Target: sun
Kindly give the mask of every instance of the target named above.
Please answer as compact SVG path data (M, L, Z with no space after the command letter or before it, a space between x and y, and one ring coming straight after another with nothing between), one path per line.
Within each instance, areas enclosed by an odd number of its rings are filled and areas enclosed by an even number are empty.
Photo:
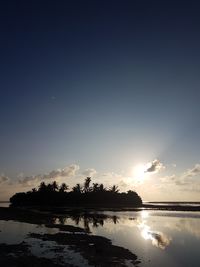
M143 182L145 178L147 173L146 172L146 166L142 164L139 164L133 167L133 173L134 179L135 179L139 182Z

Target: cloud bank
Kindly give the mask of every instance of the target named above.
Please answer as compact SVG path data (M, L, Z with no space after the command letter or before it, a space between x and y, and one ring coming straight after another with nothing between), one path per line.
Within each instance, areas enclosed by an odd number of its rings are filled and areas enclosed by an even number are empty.
M77 171L79 170L79 166L75 164L73 164L61 169L52 170L51 172L50 172L46 174L42 175L41 174L33 176L29 176L22 178L21 177L18 181L20 185L26 186L34 184L34 183L43 181L47 180L51 180L56 179L60 177L69 178L75 176Z

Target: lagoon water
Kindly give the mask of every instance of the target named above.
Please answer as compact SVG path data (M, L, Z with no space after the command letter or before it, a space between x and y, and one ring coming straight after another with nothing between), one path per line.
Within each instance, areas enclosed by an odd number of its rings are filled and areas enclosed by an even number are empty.
M0 207L9 207L10 203L11 202L1 202L0 200Z
M109 220L105 220L103 226L95 227L89 222L91 232L94 234L106 237L112 240L114 244L127 248L138 256L141 261L139 266L148 267L162 266L163 267L187 267L191 266L196 267L200 267L200 255L199 251L200 243L200 212L177 212L155 211L147 211L146 210L139 212L123 212L113 213L109 212L109 215L113 215L118 217L117 221ZM74 222L68 220L67 224L74 224ZM84 226L84 221L82 221L78 224Z
M153 267L157 266L168 267L200 267L200 255L199 251L200 245L200 212L185 212L163 211L150 211L144 210L136 212L129 211L125 212L103 212L103 217L101 217L102 213L96 213L86 217L83 216L69 217L60 221L55 219L55 223L59 223L83 227L92 234L106 237L112 240L113 244L126 248L138 256L141 263L137 266L146 267ZM4 221L0 220L0 243L16 244L24 240L31 244L33 253L40 256L41 252L39 247L43 241L34 240L27 237L30 232L37 233L56 233L59 229L49 229L42 225L39 226L25 223L10 221ZM72 253L66 250L66 261L73 263L77 266L88 266L87 262L79 254L74 257ZM44 257L53 257L47 251L51 245L51 241L46 247L43 243L43 248L42 252Z

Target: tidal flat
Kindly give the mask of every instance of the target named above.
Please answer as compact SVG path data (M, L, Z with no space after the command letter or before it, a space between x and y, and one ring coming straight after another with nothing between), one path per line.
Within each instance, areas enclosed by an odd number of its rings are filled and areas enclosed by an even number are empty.
M48 208L33 209L15 208L0 208L0 265L5 266L106 266L136 266L147 267L162 266L183 267L192 266L197 267L200 263L200 258L198 249L200 245L200 211L194 211L138 209L138 211L125 209L121 210L72 209Z

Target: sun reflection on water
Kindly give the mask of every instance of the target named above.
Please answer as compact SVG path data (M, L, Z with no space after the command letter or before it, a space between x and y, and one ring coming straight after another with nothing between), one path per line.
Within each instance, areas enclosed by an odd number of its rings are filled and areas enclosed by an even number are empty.
M163 233L158 231L153 231L147 223L147 219L149 215L148 212L149 211L142 211L141 214L141 218L138 223L138 227L140 231L142 238L146 240L151 240L152 245L157 247L161 249L165 249L170 243L172 239Z

